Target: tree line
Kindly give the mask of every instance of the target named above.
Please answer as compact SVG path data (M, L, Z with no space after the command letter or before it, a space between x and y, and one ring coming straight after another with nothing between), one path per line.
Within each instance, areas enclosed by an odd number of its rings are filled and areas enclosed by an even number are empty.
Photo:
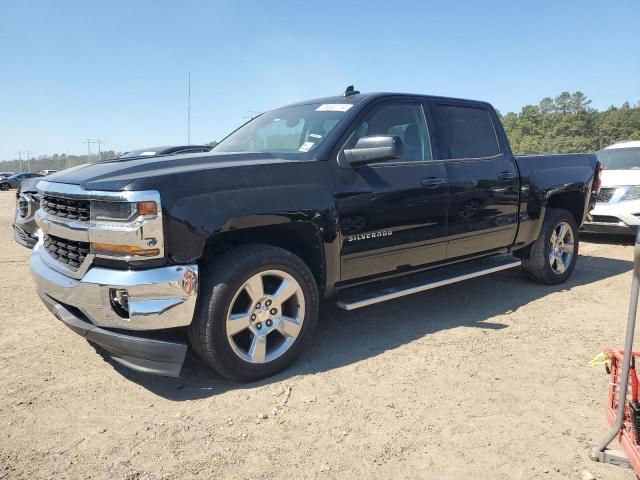
M545 97L536 105L527 105L518 113L511 112L500 116L510 141L513 152L517 154L558 153L571 153L595 151L622 140L640 140L640 105L631 106L627 101L619 107L612 106L602 112L590 107L591 101L580 90L573 93L563 92L555 98ZM37 172L47 169L60 170L89 162L89 156L83 155L52 154L39 156L29 162L14 160L0 162L0 172L11 171L30 171ZM101 154L102 159L119 157L122 152L106 151ZM97 161L96 155L92 155L91 161ZM210 142L213 146L217 142Z
M580 90L573 93L563 92L553 99L549 97L542 99L538 105L527 105L518 113L500 115L514 154L560 153L574 153L596 151L619 141L628 140L640 140L640 105L631 106L628 101L619 107L612 106L603 111L598 111L590 107L591 101Z
M0 162L0 171L3 172L9 171L14 172L24 171L25 172L29 171L37 173L43 170L61 170L89 162L89 157L87 154L81 155L53 154L51 155L43 155L28 160L13 160ZM112 150L101 152L100 159L117 158L123 154ZM91 155L90 160L95 163L98 159L98 154Z

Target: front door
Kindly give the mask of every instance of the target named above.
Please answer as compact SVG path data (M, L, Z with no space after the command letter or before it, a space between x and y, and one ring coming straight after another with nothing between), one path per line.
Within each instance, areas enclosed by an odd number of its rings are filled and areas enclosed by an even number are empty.
M339 154L338 163L334 165L338 195L337 204L341 237L341 280L345 281L412 268L444 259L446 254L447 230L448 188L444 162L432 161L431 144L427 119L420 103L395 102L387 100L371 106L359 120ZM360 137L372 135L391 135L400 137L403 143L403 155L398 159L383 161L354 168L347 164L341 151L354 145Z

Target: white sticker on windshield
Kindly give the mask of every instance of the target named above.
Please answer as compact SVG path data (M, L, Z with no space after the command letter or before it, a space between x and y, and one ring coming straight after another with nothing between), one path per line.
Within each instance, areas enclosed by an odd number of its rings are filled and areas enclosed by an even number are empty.
M302 145L299 149L300 152L307 152L316 144L313 142L306 142L302 144Z
M309 134L309 137L316 138L318 138L318 139L322 138L322 135L317 134L313 133Z
M323 104L316 108L316 111L334 111L345 112L349 110L354 105L350 104Z

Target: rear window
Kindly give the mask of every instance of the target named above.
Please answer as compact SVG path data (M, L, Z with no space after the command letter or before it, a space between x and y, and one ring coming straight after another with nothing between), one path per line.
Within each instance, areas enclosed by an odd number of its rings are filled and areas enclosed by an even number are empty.
M455 159L462 158L478 158L495 156L500 153L495 130L489 113L481 108L446 105L438 105L439 117L445 132L451 158Z

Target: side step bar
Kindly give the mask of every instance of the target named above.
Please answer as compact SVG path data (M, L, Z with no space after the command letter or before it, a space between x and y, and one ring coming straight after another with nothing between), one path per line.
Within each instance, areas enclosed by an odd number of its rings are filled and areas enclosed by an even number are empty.
M433 289L443 286L517 267L521 265L521 260L510 255L500 255L443 267L417 274L407 278L390 280L384 283L381 289L375 291L375 284L364 287L357 287L353 289L355 293L350 295L345 291L345 298L341 298L337 302L338 307L345 310L352 310L408 295Z

